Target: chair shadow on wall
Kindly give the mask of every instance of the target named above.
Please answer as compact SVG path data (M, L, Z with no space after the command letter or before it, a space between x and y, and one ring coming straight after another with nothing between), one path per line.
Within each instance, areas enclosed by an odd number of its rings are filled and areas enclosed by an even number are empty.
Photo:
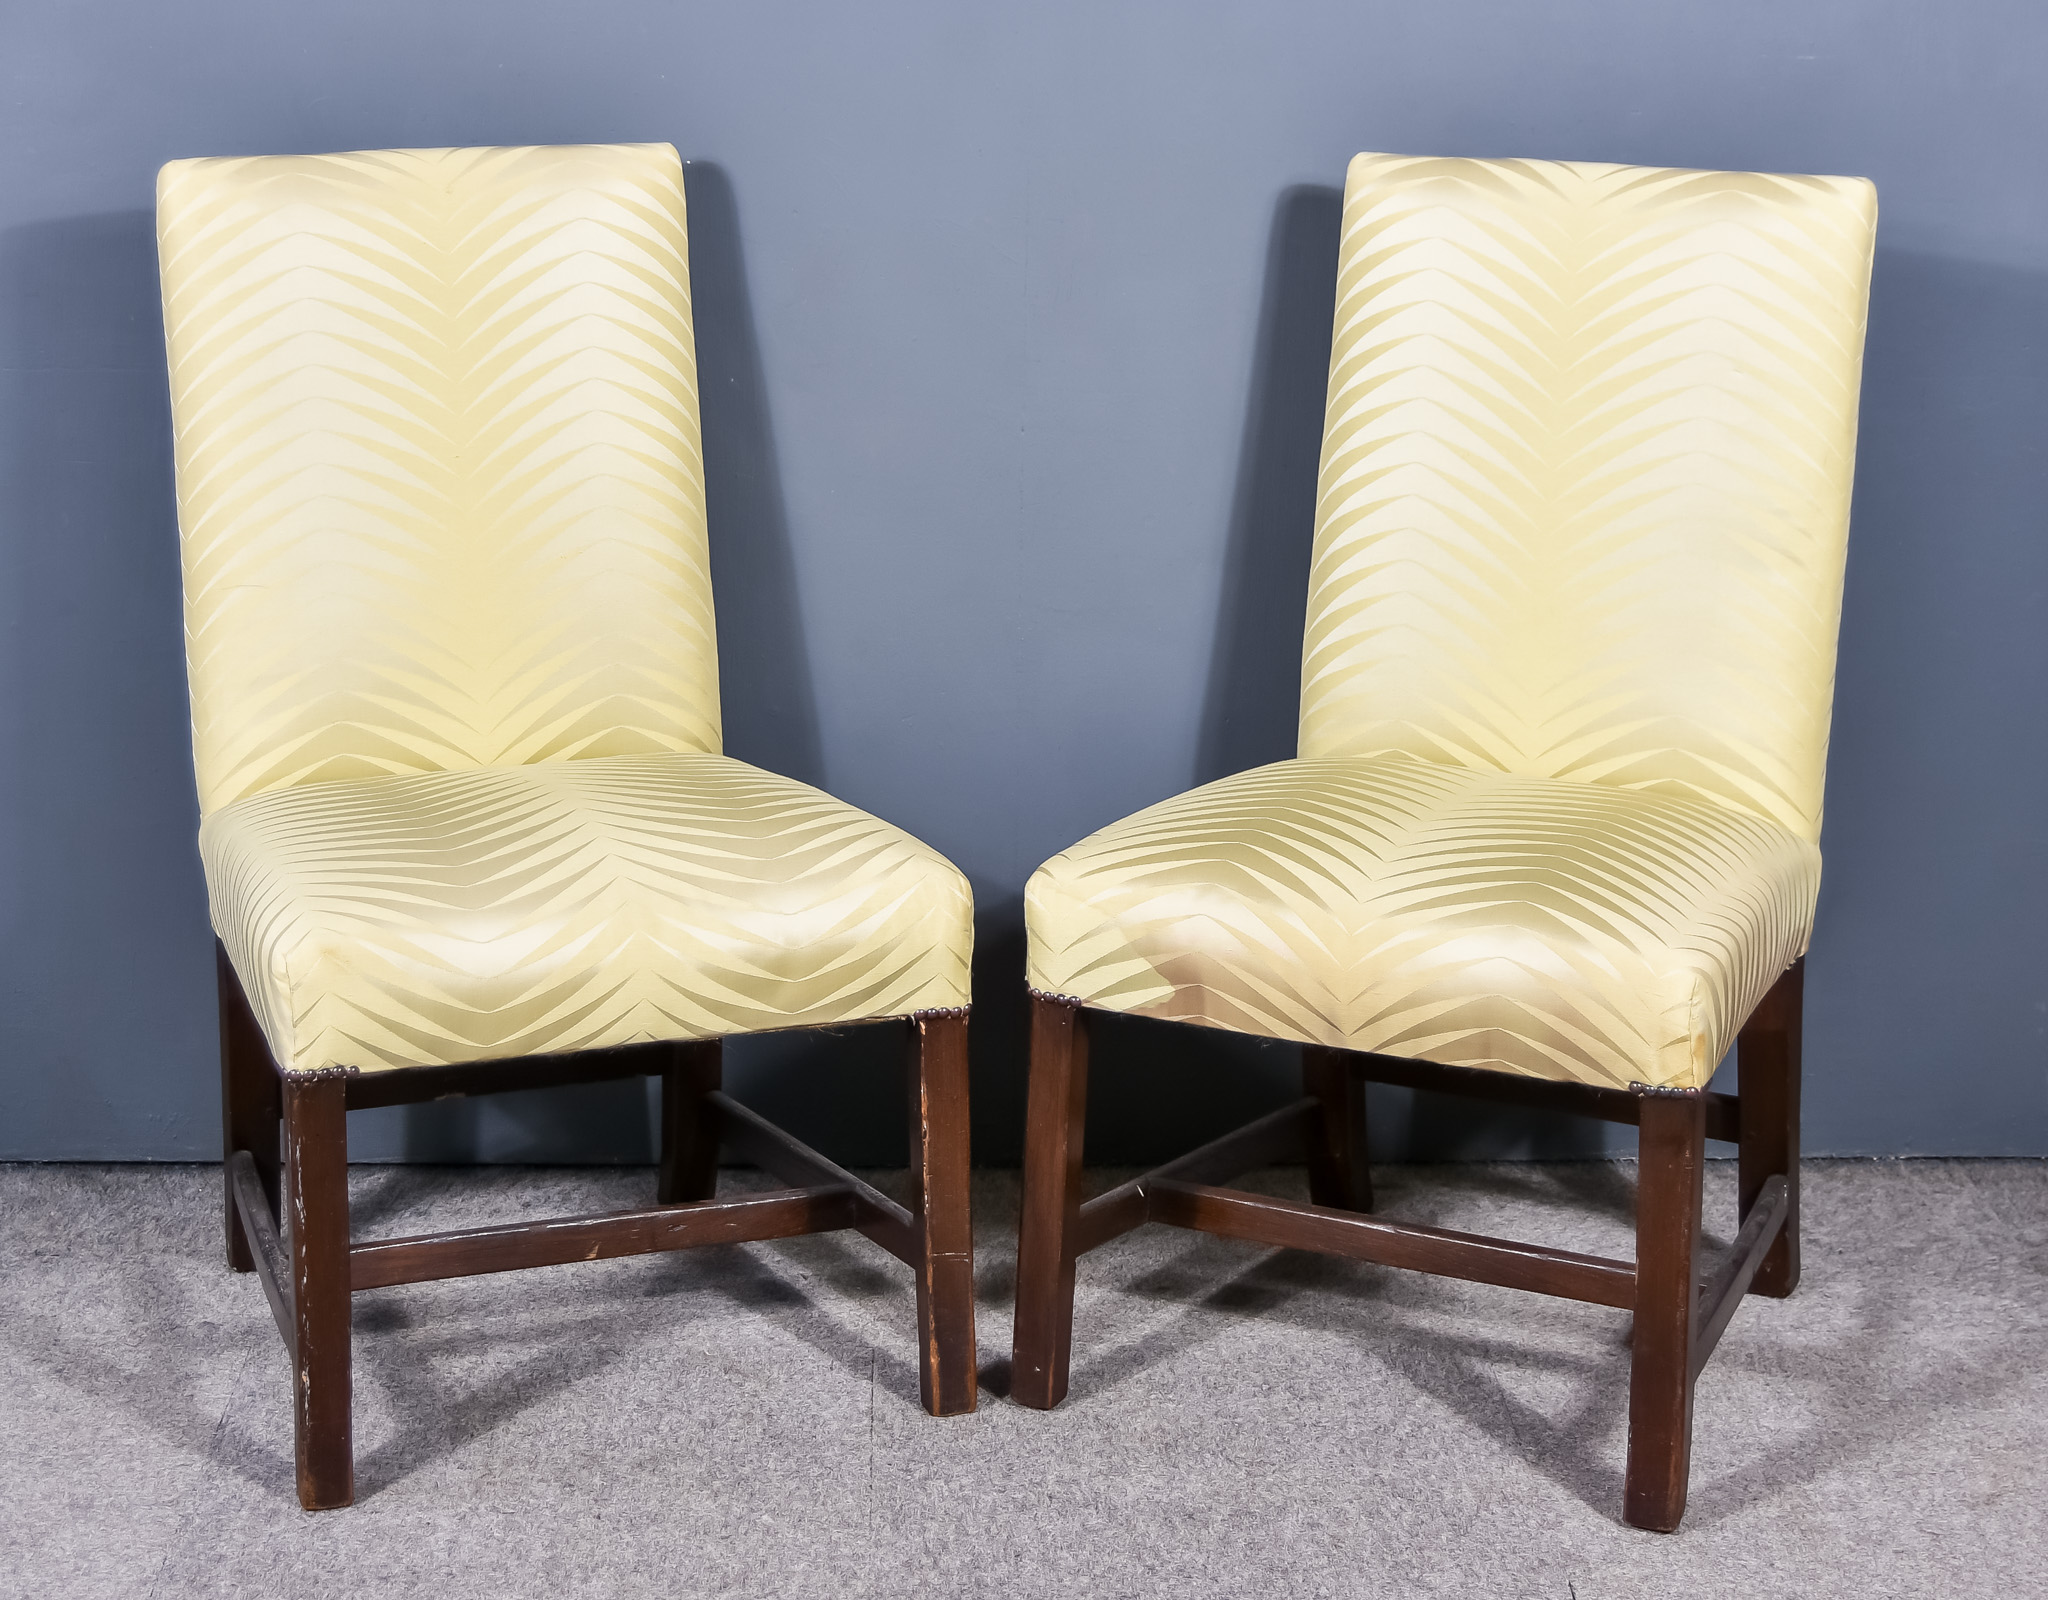
M213 989L196 836L167 399L152 213L136 210L58 218L0 230L0 751L0 955L7 978L0 1018L0 1149L19 1159L94 1159L115 1149L166 1155L209 1151L214 1118Z

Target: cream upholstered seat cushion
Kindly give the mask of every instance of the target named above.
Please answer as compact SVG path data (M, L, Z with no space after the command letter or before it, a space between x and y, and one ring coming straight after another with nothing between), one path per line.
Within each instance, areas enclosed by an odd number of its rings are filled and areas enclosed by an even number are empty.
M853 1021L968 1005L972 899L964 877L941 856L896 828L807 786L715 754L697 753L538 763L280 788L210 812L200 834L216 924L279 1062L289 1071L345 1066L374 1070Z
M961 875L915 839L811 789L722 758L682 167L669 145L385 151L173 162L160 174L158 222L174 422L195 756L212 918L282 1066L391 1068L855 1020L966 1004L971 924Z
M1107 829L1045 865L1026 896L1032 985L1085 1003L1295 1039L1592 1083L1697 1086L1710 1075L1746 1013L1806 945L1813 909L1875 202L1863 180L1361 154L1348 177L1302 676L1300 759L1209 786Z
M1031 987L1110 1009L1319 1044L1610 1085L1701 1086L1712 1073L1745 1016L1808 941L1819 876L1818 849L1773 822L1696 799L1479 771L1397 755L1279 762L1183 794L1103 830L1045 863L1027 887Z

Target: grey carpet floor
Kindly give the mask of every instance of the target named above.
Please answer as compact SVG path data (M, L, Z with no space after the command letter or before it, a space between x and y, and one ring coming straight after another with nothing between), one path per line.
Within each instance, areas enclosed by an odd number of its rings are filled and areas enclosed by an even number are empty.
M1700 1384L1691 1511L1677 1536L1644 1535L1619 1524L1627 1362L1623 1313L1146 1228L1083 1262L1072 1397L1054 1414L1031 1413L986 1390L976 1416L933 1421L917 1408L908 1275L862 1238L845 1235L375 1291L356 1299L358 1505L310 1517L293 1500L288 1374L259 1286L220 1263L215 1168L0 1166L0 1591L17 1596L959 1596L2043 1596L2048 1579L2048 1162L1820 1162L1807 1167L1806 1281L1790 1301L1749 1300ZM1627 1256L1633 1172L1625 1163L1384 1171L1385 1209L1408 1218ZM641 1203L645 1172L365 1169L353 1175L359 1234ZM1013 1282L1014 1179L993 1173L977 1189L983 1369L1001 1387ZM1711 1232L1729 1234L1733 1173L1717 1162L1708 1178Z

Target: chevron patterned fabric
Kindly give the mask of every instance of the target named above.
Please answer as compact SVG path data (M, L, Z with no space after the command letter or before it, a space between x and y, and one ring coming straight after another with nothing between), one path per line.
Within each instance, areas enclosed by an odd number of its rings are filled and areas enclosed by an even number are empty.
M720 735L681 166L670 146L400 151L172 162L159 177L159 237L173 403L196 760L203 811L288 784L580 756L719 749Z
M406 151L173 162L159 180L159 235L172 392L202 850L214 922L281 1066L372 1070L862 1020L968 1004L970 893L958 870L909 836L820 792L722 757L681 166L668 145Z
M948 861L906 834L817 790L719 755L701 753L549 762L276 789L208 815L200 837L217 927L280 1064L295 1071L342 1065L372 1070L831 1024L968 1005L972 922L969 885Z
M1289 1039L1598 1084L1704 1085L1749 1011L1810 937L1875 206L1864 180L1360 154L1349 174L1304 659L1299 759L1213 784L1119 823L1046 863L1027 891L1032 987L1094 1005Z
M1140 812L1053 858L1028 886L1032 987L1101 1007L1318 1044L1623 1087L1633 1082L1693 1088L1710 1076L1746 1015L1805 946L1819 880L1818 849L1773 823L1695 799L1480 771L1396 756L1285 761L1222 780Z
M1876 199L1865 180L1359 155L1350 170L1303 669L1302 757L1400 751L1466 766L1699 796L1769 817L1812 840L1819 834Z

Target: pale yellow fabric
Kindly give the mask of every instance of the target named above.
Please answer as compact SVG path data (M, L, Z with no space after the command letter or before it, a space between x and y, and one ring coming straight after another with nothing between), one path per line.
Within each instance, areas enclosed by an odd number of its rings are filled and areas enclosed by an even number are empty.
M957 869L914 838L819 791L722 756L703 753L564 761L276 789L209 814L200 834L216 924L281 1065L298 1071L342 1064L372 1070L854 1021L969 1004L971 893Z
M1621 1087L1636 1082L1693 1088L1710 1076L1746 1014L1805 946L1819 879L1818 849L1774 823L1698 799L1480 771L1398 755L1279 762L1184 794L1108 828L1045 863L1027 888L1031 986L1100 1007L1300 1041Z
M398 151L172 162L159 177L159 236L171 378L196 760L202 810L288 784L565 757L720 748L720 731L680 160L670 146Z
M1875 192L1865 180L1360 155L1350 166L1304 659L1301 756L1403 752L1454 764L1701 796L1769 817L1811 840L1819 835L1875 211Z
M172 386L196 762L212 917L281 1066L370 1070L860 1020L968 1004L970 894L958 871L913 838L822 793L722 757L680 162L668 145L400 151L172 163L160 177L159 229Z
M1027 890L1031 985L1093 1005L1285 1038L1596 1084L1703 1085L1769 983L1805 950L1811 927L1875 202L1863 180L1359 155L1349 175L1304 659L1300 759L1213 784L1119 823L1046 863Z

